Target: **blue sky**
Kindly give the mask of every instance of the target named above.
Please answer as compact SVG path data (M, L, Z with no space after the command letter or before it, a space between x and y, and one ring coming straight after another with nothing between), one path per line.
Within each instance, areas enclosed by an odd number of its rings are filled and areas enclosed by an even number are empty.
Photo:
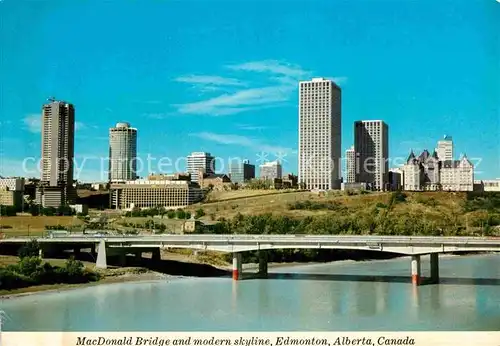
M22 163L25 157L40 158L40 106L51 96L73 103L76 109L76 131L75 150L78 178L82 180L100 179L100 158L105 159L108 152L108 131L116 122L127 121L138 128L138 152L143 161L150 154L151 170L158 171L158 158L167 157L173 162L193 151L208 151L227 162L230 157L248 158L253 164L264 155L270 160L282 157L285 171L297 172L297 86L299 80L320 77L334 78L342 88L342 151L353 145L353 121L358 120L381 119L389 123L390 158L406 157L410 150L433 149L444 133L454 137L456 157L463 152L477 161L477 179L500 178L500 3L494 0L417 1L403 0L314 0L136 1L82 1L0 0L0 175L38 176L32 163L23 168Z

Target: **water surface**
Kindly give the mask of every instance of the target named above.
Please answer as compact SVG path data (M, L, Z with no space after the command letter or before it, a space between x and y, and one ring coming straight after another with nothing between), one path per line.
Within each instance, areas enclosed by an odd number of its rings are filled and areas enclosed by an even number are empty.
M410 262L408 258L365 262L341 262L272 269L270 279L233 282L230 278L185 278L151 282L128 283L96 286L56 293L45 293L5 300L0 305L8 317L2 329L9 331L254 331L270 331L315 330L331 331L366 330L443 330L500 331L500 255L479 255L462 257L445 257L440 260L441 284L413 287L410 283ZM422 262L423 275L428 275L429 262L425 257Z

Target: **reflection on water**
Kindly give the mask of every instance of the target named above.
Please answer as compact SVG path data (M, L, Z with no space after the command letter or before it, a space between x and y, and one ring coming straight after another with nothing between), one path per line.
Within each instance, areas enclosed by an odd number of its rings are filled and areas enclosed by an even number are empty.
M443 284L415 287L410 284L408 259L399 259L376 262L345 262L276 269L269 275L270 279L233 281L229 278L178 279L169 281L104 285L53 294L43 294L4 301L1 307L9 316L4 326L5 330L140 330L144 331L167 330L191 331L198 330L229 331L248 330L427 330L500 330L500 255L441 259L440 267Z

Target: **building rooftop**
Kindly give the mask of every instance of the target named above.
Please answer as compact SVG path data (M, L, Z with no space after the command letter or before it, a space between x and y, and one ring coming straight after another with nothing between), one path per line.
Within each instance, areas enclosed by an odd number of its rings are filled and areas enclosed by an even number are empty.
M268 162L265 163L260 165L260 167L276 166L281 164L280 163L277 159L276 161Z
M188 156L211 156L211 153L207 152L193 152Z

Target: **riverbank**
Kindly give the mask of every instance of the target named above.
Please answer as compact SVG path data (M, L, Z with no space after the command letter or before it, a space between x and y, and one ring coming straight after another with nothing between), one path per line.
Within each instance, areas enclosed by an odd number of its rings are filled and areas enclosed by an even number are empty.
M113 269L108 269L104 271L100 270L95 270L102 275L101 279L97 281L79 284L64 284L42 285L33 286L10 290L0 290L0 300L21 297L34 294L49 293L55 293L69 290L108 284L132 282L152 281L165 280L175 278L175 276L165 274L153 271L143 268L117 268Z

